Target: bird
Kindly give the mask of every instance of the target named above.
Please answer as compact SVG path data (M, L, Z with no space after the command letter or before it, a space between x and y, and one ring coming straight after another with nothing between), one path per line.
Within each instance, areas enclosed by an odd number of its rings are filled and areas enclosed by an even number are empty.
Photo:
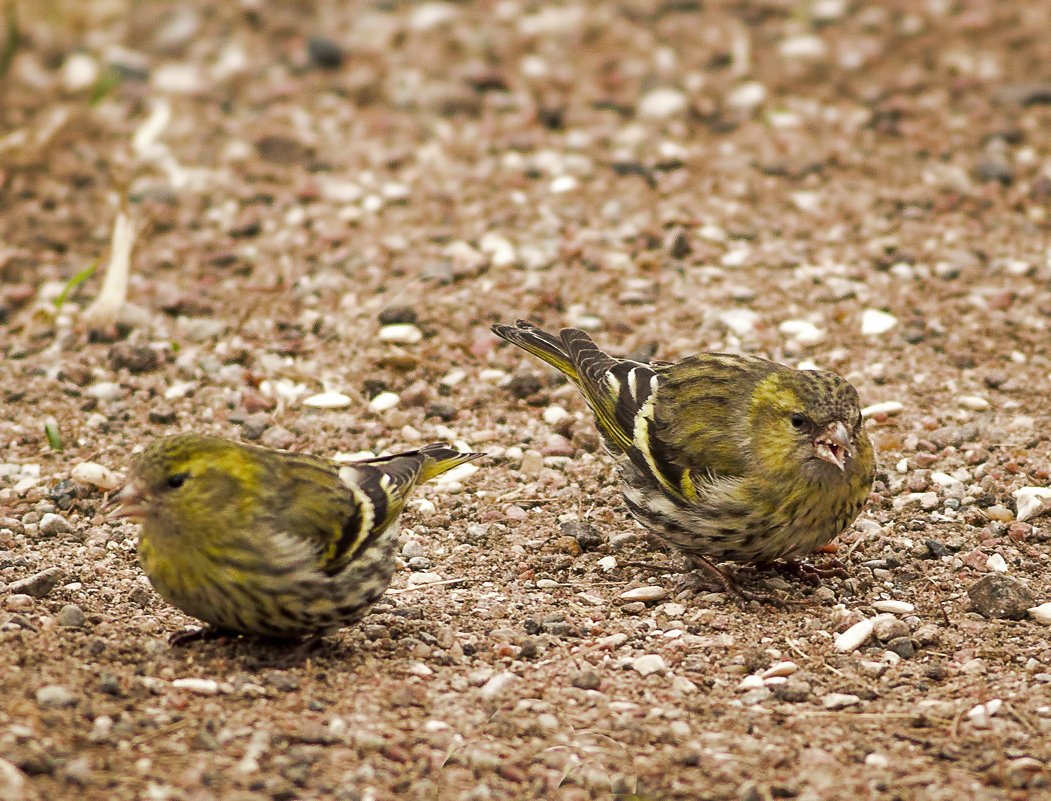
M140 522L139 561L151 584L166 601L207 626L174 634L173 645L230 634L286 639L318 637L359 621L388 588L394 569L400 517L414 486L484 454L459 452L440 442L411 451L342 463L311 455L274 450L193 432L155 439L132 461L124 488L107 504L116 516Z
M717 564L727 562L764 566L784 559L796 571L809 568L797 560L826 546L858 516L870 492L876 468L874 449L864 427L857 390L844 378L830 371L795 369L754 355L725 353L699 353L673 363L646 363L614 357L598 348L587 332L567 327L556 336L520 319L513 326L494 324L492 332L564 373L583 396L594 417L605 448L616 460L623 497L630 513L644 527L708 573L725 590L740 597L772 600L746 591Z

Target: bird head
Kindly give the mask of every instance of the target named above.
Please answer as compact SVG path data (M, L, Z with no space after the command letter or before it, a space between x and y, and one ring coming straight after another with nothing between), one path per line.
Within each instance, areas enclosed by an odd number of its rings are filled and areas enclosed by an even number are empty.
M754 446L757 456L771 469L800 470L814 480L833 480L849 472L867 437L863 429L858 397L855 388L838 374L825 371L784 370L771 373L758 384L752 396L750 411L750 422L755 433Z
M151 530L158 533L167 530L196 531L204 524L214 526L217 518L225 518L237 511L236 499L247 482L257 481L258 466L245 456L244 448L220 438L189 433L161 438L153 442L136 457L130 469L125 487L105 505L112 510L109 516L151 523Z

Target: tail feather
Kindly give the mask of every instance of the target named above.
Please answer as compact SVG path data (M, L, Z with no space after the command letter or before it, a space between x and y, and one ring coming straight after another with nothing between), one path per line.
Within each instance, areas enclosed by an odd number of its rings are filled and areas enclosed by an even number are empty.
M494 324L491 330L498 336L546 362L567 376L574 384L583 390L576 365L564 345L559 339L524 320L517 320L514 326Z

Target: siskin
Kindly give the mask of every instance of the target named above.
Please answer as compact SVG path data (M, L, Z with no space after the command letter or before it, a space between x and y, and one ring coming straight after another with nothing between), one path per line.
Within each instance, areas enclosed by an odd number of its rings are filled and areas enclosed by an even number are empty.
M308 455L276 451L189 432L153 441L134 461L125 488L109 503L122 505L116 515L141 520L139 556L144 571L159 594L182 611L209 624L209 628L175 635L173 643L224 633L240 633L283 638L323 634L359 621L387 589L394 569L399 517L414 486L483 454L458 452L438 443L413 451L343 464Z
M824 546L851 523L863 507L875 475L874 449L864 429L856 389L838 374L824 371L800 371L755 356L717 353L698 354L673 364L647 364L609 357L581 330L565 329L556 337L520 320L515 326L493 325L494 333L564 372L585 397L608 451L617 459L624 498L631 513L645 527L713 574L724 588L750 598L715 563L726 561L763 564L779 559L794 560Z

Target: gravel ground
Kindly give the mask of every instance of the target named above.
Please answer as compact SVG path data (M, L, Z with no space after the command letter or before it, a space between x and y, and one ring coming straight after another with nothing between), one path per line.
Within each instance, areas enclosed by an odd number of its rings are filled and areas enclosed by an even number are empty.
M593 799L1037 799L1051 786L1051 646L1037 606L1051 600L1051 531L1040 500L1051 475L1050 436L1051 5L1015 0L526 3L49 2L7 2L21 34L0 49L0 637L0 799ZM860 389L882 465L870 504L838 545L849 576L814 587L769 572L748 579L799 601L785 610L738 606L676 572L680 562L628 519L583 402L557 375L492 337L488 325L517 318L586 328L610 351L675 359L706 348L740 350L841 371ZM407 514L395 587L363 622L307 652L239 638L170 648L167 635L192 622L157 598L136 564L136 526L106 518L100 507L132 451L160 434L191 429L322 454L391 450L445 438L491 455L463 482L423 486ZM113 322L95 308L121 208L135 225L129 300ZM664 573L627 562L669 564Z

